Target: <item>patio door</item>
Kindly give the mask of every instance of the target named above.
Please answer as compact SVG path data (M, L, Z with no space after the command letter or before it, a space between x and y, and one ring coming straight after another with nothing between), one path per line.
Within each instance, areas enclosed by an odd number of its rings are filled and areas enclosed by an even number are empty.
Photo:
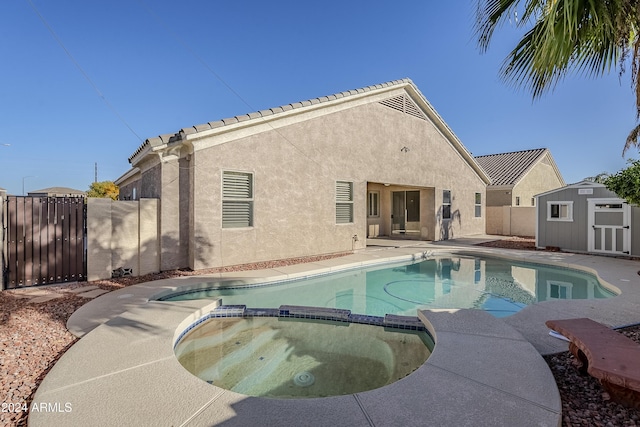
M630 216L630 205L619 199L589 199L588 202L588 251L615 254L629 254L631 241Z
M392 234L397 235L397 234L404 235L409 234L411 235L420 233L420 190L415 190L411 191L392 191Z

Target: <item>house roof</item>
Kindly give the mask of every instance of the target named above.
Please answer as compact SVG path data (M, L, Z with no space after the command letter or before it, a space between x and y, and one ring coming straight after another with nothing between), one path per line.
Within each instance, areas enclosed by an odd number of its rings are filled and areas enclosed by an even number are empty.
M477 156L474 158L491 178L491 186L512 186L518 183L537 163L542 161L546 155L548 159L563 185L564 181L548 149L544 148L533 149L514 152Z
M180 142L198 138L200 133L204 136L216 131L224 131L228 127L234 129L239 126L248 126L259 121L268 121L287 116L298 111L302 112L323 107L326 104L344 102L374 93L403 88L413 96L416 102L424 113L459 152L484 182L490 183L489 177L462 143L411 80L406 78L342 92L246 114L185 128L174 134L166 134L145 140L129 158L129 163L134 165L149 152L170 148Z
M70 194L85 195L86 191L78 190L66 187L50 187L42 189L30 191L29 194Z

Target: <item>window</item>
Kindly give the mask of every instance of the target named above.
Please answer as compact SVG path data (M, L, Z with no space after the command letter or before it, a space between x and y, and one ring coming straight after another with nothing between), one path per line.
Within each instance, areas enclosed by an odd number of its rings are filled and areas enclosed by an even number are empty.
M515 204L516 206L520 206L520 197L518 196L516 196L515 200Z
M336 224L353 223L353 183L344 181L336 181Z
M547 221L574 221L572 216L573 212L573 201L566 201L561 202L553 201L548 201L547 204Z
M535 206L535 197L532 197L531 200L531 206Z
M442 218L445 219L451 219L451 191L449 190L443 190L443 195L442 214Z
M368 195L368 217L379 217L380 192L376 191L371 191Z
M136 187L133 187L132 192L132 200L136 200L137 194L136 189L137 191Z
M481 196L483 195L480 193L475 193L475 217L477 218L481 217L482 209Z
M224 171L222 181L222 228L232 228L253 227L253 173Z
M547 299L572 299L572 288L573 284L568 282L555 281L547 280Z
M480 259L475 258L477 259L474 259L474 284L479 284L482 278L481 263Z

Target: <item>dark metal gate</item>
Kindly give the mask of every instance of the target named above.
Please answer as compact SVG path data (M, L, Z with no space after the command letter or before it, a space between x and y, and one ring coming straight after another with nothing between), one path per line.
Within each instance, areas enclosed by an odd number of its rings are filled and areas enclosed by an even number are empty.
M81 281L86 280L86 210L84 197L28 197L8 196L5 202L6 262L4 274L6 287L10 289L47 284Z

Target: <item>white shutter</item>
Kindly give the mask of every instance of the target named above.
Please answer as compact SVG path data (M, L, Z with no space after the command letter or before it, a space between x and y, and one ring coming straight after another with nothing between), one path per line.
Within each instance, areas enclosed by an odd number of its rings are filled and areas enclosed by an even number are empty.
M253 226L253 177L251 173L235 172L224 171L223 174L223 186L222 193L223 197L222 208L222 228L234 228L249 227Z
M337 181L336 184L336 224L353 223L353 182Z
M223 201L222 210L222 228L231 228L248 227L252 226L252 202L238 201Z
M223 198L231 198L235 199L244 198L252 198L252 180L251 174L247 173L231 172L223 172Z

